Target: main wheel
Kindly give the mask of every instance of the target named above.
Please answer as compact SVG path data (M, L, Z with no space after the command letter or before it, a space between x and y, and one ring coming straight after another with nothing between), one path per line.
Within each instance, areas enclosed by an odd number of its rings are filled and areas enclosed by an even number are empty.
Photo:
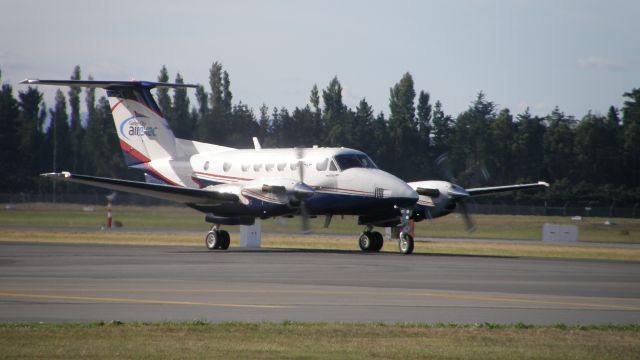
M358 242L359 246L362 251L367 252L372 251L372 239L371 232L363 232L359 238Z
M207 248L207 249L211 250L218 249L220 246L220 237L218 232L216 231L209 231L206 236L205 239L205 244Z
M399 238L399 249L402 254L407 254L407 255L412 253L414 249L414 241L413 237L409 234L402 232L401 231Z
M382 248L384 243L383 235L379 232L375 231L371 232L372 247L371 251L375 252L379 252Z
M230 244L230 236L228 232L224 230L220 230L219 233L220 242L219 247L222 250L226 250L229 248Z

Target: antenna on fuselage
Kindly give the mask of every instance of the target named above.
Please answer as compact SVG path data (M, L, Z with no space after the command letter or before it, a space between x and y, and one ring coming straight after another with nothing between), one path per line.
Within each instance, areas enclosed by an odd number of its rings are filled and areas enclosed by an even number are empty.
M260 143L257 137L252 137L255 150L261 150L262 148Z

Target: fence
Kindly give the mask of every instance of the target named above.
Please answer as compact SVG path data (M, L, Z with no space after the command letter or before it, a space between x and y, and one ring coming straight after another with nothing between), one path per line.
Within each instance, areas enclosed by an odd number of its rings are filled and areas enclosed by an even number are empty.
M483 203L482 204L469 201L467 205L470 212L480 214L520 215L560 216L608 217L637 218L640 216L640 209L637 203L632 207L619 207L614 205L606 206L579 206L574 204L568 203L562 206L532 205L518 205L495 203L491 204Z
M471 213L480 214L523 215L558 216L612 217L635 218L640 217L640 208L638 203L631 207L619 207L614 205L606 206L579 206L569 202L561 206L548 206L544 204L517 205L500 203L477 203L471 200L466 203ZM0 194L0 204L11 204L33 202L41 202L50 203L55 202L100 205L106 204L105 194L57 194L54 198L53 194ZM118 193L114 204L143 206L176 205L172 202L128 193Z

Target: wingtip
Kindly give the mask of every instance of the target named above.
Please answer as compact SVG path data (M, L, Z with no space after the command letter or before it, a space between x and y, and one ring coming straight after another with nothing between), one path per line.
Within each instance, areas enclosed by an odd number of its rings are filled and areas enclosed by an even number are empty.
M548 187L551 185L547 182L541 181L538 181L538 184L541 185L546 186L544 187Z
M57 172L45 173L40 174L40 176L45 177L62 177L67 178L71 177L71 173L67 171L56 173Z

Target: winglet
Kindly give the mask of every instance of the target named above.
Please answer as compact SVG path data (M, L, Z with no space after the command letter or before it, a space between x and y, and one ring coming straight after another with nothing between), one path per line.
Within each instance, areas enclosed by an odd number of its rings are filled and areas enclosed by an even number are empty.
M546 186L544 187L548 187L551 185L547 182L541 181L538 181L538 184L541 185Z

